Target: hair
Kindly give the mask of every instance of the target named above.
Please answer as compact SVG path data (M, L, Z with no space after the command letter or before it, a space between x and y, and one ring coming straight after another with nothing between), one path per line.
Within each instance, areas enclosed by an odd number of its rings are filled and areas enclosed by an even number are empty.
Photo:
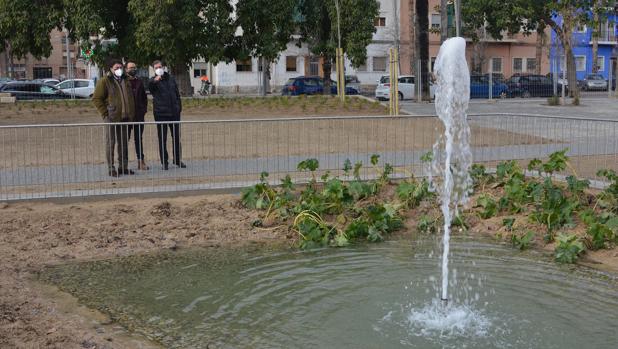
M154 66L154 65L158 64L165 65L165 62L162 60L154 60L152 63L153 68Z
M136 65L136 66L138 65L135 60L129 59L127 60L125 65L128 66L129 63L132 63Z
M116 58L111 58L111 57L107 59L107 66L108 68L112 68L115 64L121 64L122 66L122 62L121 60Z

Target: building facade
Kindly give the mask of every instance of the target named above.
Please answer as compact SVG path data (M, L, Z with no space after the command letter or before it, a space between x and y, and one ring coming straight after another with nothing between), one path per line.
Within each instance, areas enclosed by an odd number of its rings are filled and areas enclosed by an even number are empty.
M36 59L30 55L18 60L14 58L11 65L7 52L0 53L0 76L11 77L15 79L39 79L52 78L62 80L69 78L90 78L92 68L85 64L83 60L79 58L79 46L74 42L70 40L67 52L66 37L65 33L54 29L50 34L50 39L52 46L52 50L50 56L42 59ZM70 68L67 67L67 53L70 58Z
M603 21L598 29L598 46L596 68L596 72L601 75L606 79L615 78L617 71L618 47L618 17L615 13L611 13L606 20ZM572 39L573 53L575 58L576 74L578 80L584 79L586 75L593 73L595 66L593 59L593 28L584 25L576 28L572 35ZM564 54L562 45L556 33L552 29L551 36L551 57L552 71L560 72L564 71ZM559 17L555 19L559 24L563 21Z
M486 73L490 72L503 74L506 79L516 73L533 73L548 74L550 69L549 54L549 46L550 34L549 29L540 38L536 32L526 35L519 33L511 35L504 33L503 39L497 40L481 30L478 34L479 38L477 42L467 38L466 56L471 72ZM401 0L401 27L400 71L404 74L414 74L413 68L417 62L413 62L414 58L412 29L413 25L412 10L410 6L410 1ZM441 44L439 32L441 27L440 14L438 10L440 5L440 0L429 0L429 24L430 28L429 41L429 54L431 61L428 68L433 69L433 65ZM537 48L540 48L540 61L538 55Z

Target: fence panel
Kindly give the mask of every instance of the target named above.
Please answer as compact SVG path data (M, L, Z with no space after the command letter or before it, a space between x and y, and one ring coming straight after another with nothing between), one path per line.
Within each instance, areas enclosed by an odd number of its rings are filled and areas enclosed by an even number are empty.
M443 130L441 122L434 116L376 116L372 117L338 117L194 121L180 122L181 158L187 168L174 165L174 144L168 131L169 169L165 170L159 158L158 129L173 126L150 122L131 125L143 125L143 151L149 170L137 170L134 132L122 131L130 137L125 146L133 175L110 176L106 158L106 128L117 124L85 124L0 126L0 200L64 197L244 187L256 182L262 172L268 172L270 182L279 183L287 174L297 181L307 180L311 175L297 171L297 163L308 158L317 158L320 164L319 176L327 172L342 176L345 159L363 163L361 174L364 179L377 175L370 162L372 154L380 154L380 166L387 162L394 167L396 177L427 174L421 160L422 155L432 150L433 145ZM524 163L534 158L545 158L554 151L568 148L573 171L580 175L595 180L596 169L617 167L618 161L617 121L532 115L493 114L489 115L470 115L471 145L474 161L494 168L499 161L514 159ZM114 149L114 167L119 171L118 149Z

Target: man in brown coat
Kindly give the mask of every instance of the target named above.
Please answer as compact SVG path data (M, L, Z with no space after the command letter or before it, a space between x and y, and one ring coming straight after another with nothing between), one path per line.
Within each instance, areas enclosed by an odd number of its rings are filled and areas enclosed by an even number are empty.
M132 121L135 114L135 105L131 85L124 72L122 62L116 59L110 59L107 66L109 70L105 77L101 78L97 83L92 99L94 104L105 123L113 123L105 128L106 152L106 157L109 175L115 177L119 175L131 175L135 173L128 169L128 125L124 124ZM118 172L114 166L114 146L117 146L118 160Z

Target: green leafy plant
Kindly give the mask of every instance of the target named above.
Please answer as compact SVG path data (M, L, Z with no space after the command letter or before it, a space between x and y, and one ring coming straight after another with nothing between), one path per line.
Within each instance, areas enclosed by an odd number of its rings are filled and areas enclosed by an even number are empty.
M293 223L293 229L301 236L300 244L300 248L305 249L318 247L335 246L340 247L348 244L348 240L345 234L333 226L328 224L319 214L307 210L298 214Z
M434 234L438 232L438 223L437 219L427 215L422 215L419 220L417 225L417 229L419 232L426 233L430 233Z
M488 219L496 215L498 208L498 206L496 202L490 195L486 194L481 194L477 199L476 203L476 207L482 208L482 210L478 213L480 217L484 219Z
M513 231L516 219L512 217L507 217L509 218L504 218L502 221L503 227L508 231Z
M560 263L567 263L571 264L576 262L578 258L584 251L584 247L582 243L576 235L567 235L559 234L556 239L558 243L555 249L555 260Z
M604 169L598 171L597 174L598 177L603 177L609 181L609 185L597 196L597 202L602 208L606 209L615 214L618 214L618 174L613 170Z
M514 246L521 250L524 250L529 248L531 242L535 235L533 231L529 231L524 234L519 235L517 234L512 234L511 237L511 241L513 245Z
M262 172L260 176L260 182L254 186L241 190L241 200L244 206L250 208L265 209L269 206L276 195L275 191L272 188L267 181L267 177L270 175L266 172Z
M473 182L474 187L481 187L481 191L489 183L490 183L494 180L493 176L487 173L484 165L478 164L473 164L470 169L469 173L471 178Z
M396 193L398 197L404 205L408 208L412 208L416 207L424 200L432 196L434 194L429 191L429 184L424 178L419 184L414 178L408 179L410 180L403 181L399 183L396 189Z

